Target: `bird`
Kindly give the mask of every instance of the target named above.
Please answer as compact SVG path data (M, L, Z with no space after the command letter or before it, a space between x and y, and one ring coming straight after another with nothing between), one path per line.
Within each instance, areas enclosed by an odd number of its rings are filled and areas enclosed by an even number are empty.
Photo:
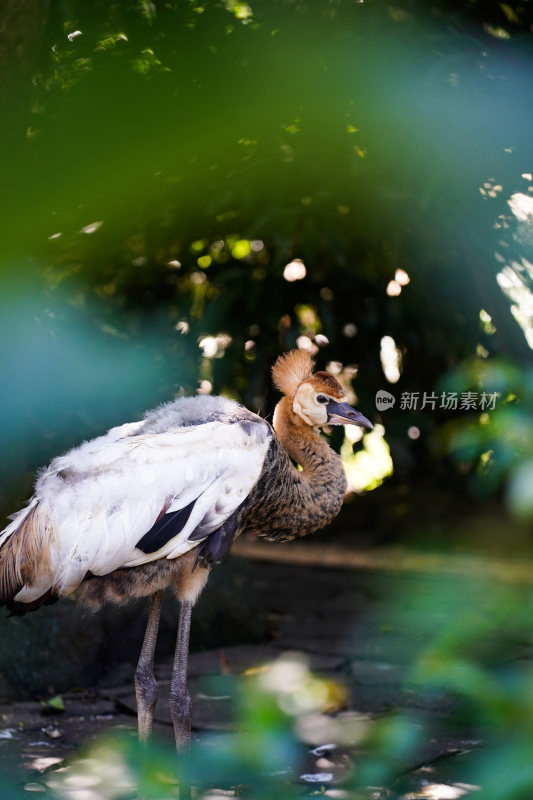
M205 395L177 398L146 413L141 421L120 425L54 459L37 477L34 494L27 506L15 514L0 535L0 605L6 605L13 614L22 614L69 595L93 611L108 603L123 604L134 598L150 597L147 625L134 678L140 742L150 743L158 688L154 673L154 655L164 589L171 586L177 595L179 610L176 645L170 685L169 701L177 749L182 752L190 746L192 705L187 686L187 673L191 612L214 564L219 563L238 535L249 530L267 541L287 541L321 529L339 513L346 490L346 479L341 460L320 433L321 426L349 424L372 430L372 423L348 403L345 390L333 375L325 371L313 372L314 364L309 351L295 350L279 355L272 369L273 382L283 395L274 410L273 424L227 397Z

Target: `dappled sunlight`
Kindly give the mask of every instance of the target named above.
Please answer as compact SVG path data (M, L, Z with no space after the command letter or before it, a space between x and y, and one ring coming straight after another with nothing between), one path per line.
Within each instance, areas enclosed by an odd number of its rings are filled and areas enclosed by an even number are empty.
M249 24L253 19L253 10L248 4L239 0L224 0L224 5L227 11L231 13L238 21L244 25Z
M329 361L326 366L327 371L336 376L337 379L345 391L347 398L347 402L353 405L357 405L358 399L352 385L352 381L358 375L358 367L353 364L347 364L345 365L338 361ZM350 436L357 435L356 431L361 431L361 429L355 426L347 426L344 431L350 431ZM352 443L357 439L351 439Z
M482 308L479 313L480 322L484 333L488 335L492 335L496 333L496 328L493 323L492 318L489 313Z
M359 493L372 490L381 485L384 479L393 474L393 464L388 444L385 438L385 430L382 425L376 424L371 432L364 435L363 440L363 449L353 452L354 439L350 439L347 434L340 452L347 478L347 491ZM347 427L347 431L352 429ZM354 435L350 432L350 437Z
M402 355L393 338L389 335L382 337L381 342L380 356L383 372L386 378L389 383L395 383L400 379L402 364Z
M305 335L302 335L297 338L296 342L298 349L305 350L309 352L314 356L318 351L318 347L311 339L311 338Z
M508 264L497 274L497 281L504 294L512 301L511 312L516 321L519 325L523 332L529 347L533 349L533 293L524 274L525 270L525 265L514 262L510 265Z
M345 426L345 436L347 440L353 444L360 441L363 437L365 432L364 429L358 426Z
M310 672L308 658L298 653L285 653L259 673L258 680L260 686L274 695L281 710L293 716L298 716L304 713L314 712L326 708L330 692L326 682L316 678Z
M510 312L521 329L530 348L533 348L533 266L529 260L522 255L511 258L503 254L508 246L507 241L500 241L501 251L496 251L494 255L497 262L504 265L495 278L502 291L511 302ZM508 205L515 218L515 231L513 235L515 246L530 247L533 242L533 195L515 191L507 200ZM480 317L487 333L497 332L488 327L493 322L484 310ZM507 221L504 216L500 215L494 227L498 229L510 227L510 216ZM530 172L523 172L520 177L528 181L533 180ZM533 185L528 186L529 193L533 190Z
M352 338L356 336L357 334L357 326L353 323L346 323L343 327L343 332L344 336L348 338Z
M315 307L308 304L299 304L294 307L300 324L303 326L305 333L312 335L319 330L321 323Z
M122 797L136 790L137 786L135 772L128 763L123 749L116 741L112 747L110 742L104 742L96 744L87 756L79 758L62 770L51 773L46 779L46 786L53 791L58 800L111 800Z
M413 794L413 800L417 797L426 798L429 800L456 800L469 794L480 790L480 786L468 784L445 784L427 783L427 785L421 787L419 791Z
M245 239L240 239L233 244L231 248L231 253L233 257L240 260L248 257L252 251L252 246L250 241Z
M209 359L214 358L220 358L224 355L225 351L230 345L232 341L232 337L226 333L221 333L215 336L204 336L199 339L199 346L204 357ZM187 331L181 329L182 334Z
M103 221L96 221L83 227L80 232L86 234L91 234L99 230L102 225L103 225Z
M284 279L289 282L293 282L304 279L308 271L307 270L305 265L301 259L294 259L286 265L283 272Z
M486 199L496 199L503 189L503 186L500 184L496 184L494 179L490 178L490 179L484 182L482 186L479 187L479 191L482 197Z
M197 271L190 273L190 279L191 283L195 286L200 286L207 282L207 278L204 272Z
M39 756L34 758L30 763L30 768L37 771L42 772L51 768L56 767L64 761L64 758L54 757L45 757Z
M332 373L332 374L337 376L341 374L343 367L342 363L338 361L330 361L326 367L327 371Z
M519 222L533 222L533 197L522 193L515 193L509 198L508 203L512 212Z
M206 379L204 379L199 381L198 388L198 394L209 394L212 392L213 388L212 382Z
M387 295L392 297L394 296L398 296L401 294L402 288L400 284L395 280L391 280L388 284L386 290Z
M400 268L396 269L394 279L389 281L386 288L387 295L391 297L399 296L401 293L403 288L409 284L411 279L406 270Z
M406 270L399 268L395 271L395 276L394 280L401 286L405 286L409 284L411 279Z

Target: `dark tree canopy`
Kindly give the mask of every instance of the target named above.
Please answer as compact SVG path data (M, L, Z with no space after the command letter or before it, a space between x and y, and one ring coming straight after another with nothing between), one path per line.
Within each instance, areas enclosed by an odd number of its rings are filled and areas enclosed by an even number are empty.
M5 3L0 42L0 62L13 64L13 81L4 84L3 179L5 208L1 218L5 382L1 407L5 507L30 490L30 471L56 452L181 391L222 390L267 413L273 405L268 369L279 351L298 345L314 347L320 366L334 360L345 378L353 378L361 409L372 412L376 390L434 392L447 372L465 361L513 360L522 371L531 362L532 316L533 123L530 113L532 49L530 4L487 2L300 2L276 0L205 2L101 2L31 3ZM405 471L439 467L425 437L448 416L430 410L404 413L397 408L383 415L386 436ZM400 379L391 385L382 369L384 346L396 361ZM416 446L406 434L412 424L423 434Z

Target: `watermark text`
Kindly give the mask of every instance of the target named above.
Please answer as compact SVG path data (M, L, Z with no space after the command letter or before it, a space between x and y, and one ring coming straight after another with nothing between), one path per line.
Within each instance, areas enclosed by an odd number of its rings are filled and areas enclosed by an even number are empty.
M439 409L449 411L490 411L495 409L499 392L475 392L471 391L461 392L418 392L401 392L398 408L402 410L411 411L434 410ZM396 397L385 390L379 390L376 394L375 402L378 411L387 411L396 404Z

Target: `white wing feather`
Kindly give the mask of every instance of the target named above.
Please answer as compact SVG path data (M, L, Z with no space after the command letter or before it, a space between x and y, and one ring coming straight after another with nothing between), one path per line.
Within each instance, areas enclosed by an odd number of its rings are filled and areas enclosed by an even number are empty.
M269 425L258 420L258 424L239 425L214 421L159 433L143 432L143 422L120 426L54 460L37 481L34 502L39 501L38 513L47 515L50 522L50 556L52 576L43 576L30 587L24 586L15 599L24 603L36 599L53 585L62 594L67 594L78 586L88 571L96 575L107 574L118 568L139 565L164 557L176 558L199 544L198 540L191 542L187 539L195 529L207 535L218 528L243 501L258 481L270 440ZM145 533L150 530L163 511L170 513L185 507L198 497L184 529L154 553L145 553L135 546ZM0 544L21 520L25 509L0 536Z

